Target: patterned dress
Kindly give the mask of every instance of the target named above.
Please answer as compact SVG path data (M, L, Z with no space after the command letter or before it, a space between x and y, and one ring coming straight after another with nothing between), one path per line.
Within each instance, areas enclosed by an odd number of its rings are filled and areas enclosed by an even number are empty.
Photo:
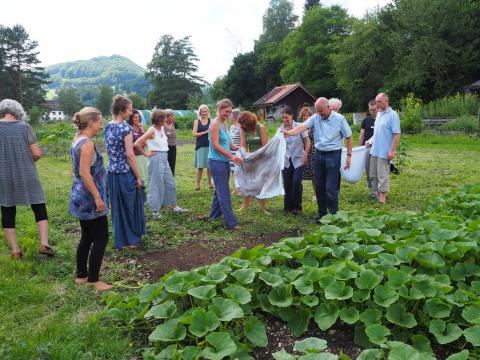
M30 145L37 142L35 134L31 126L23 121L7 121L0 119L0 206L9 207L20 205L42 204L46 202L45 195L42 188L30 148Z
M308 134L311 144L310 150L307 156L307 161L304 167L304 170L302 180L313 180L313 159L315 150L313 132L313 128L309 129Z
M105 209L102 213L98 213L96 210L95 200L80 176L80 152L81 146L92 139L86 137L79 140L71 149L71 157L73 165L74 177L70 199L69 212L73 217L82 220L91 220L108 214L106 183L106 174L103 159L95 145L95 157L90 169L93 180L105 204Z

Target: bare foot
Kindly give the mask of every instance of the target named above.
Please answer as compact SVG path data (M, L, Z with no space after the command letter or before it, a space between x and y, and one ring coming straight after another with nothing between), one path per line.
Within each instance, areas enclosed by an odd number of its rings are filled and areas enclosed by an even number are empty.
M75 277L75 283L78 284L86 284L87 282L88 277L87 279L87 277L83 278L81 278L77 277L76 279Z
M113 286L114 285L107 284L101 281L97 281L97 282L90 283L90 282L87 284L93 285L97 290L101 291L105 291L110 290Z
M243 230L242 229L242 227L238 225L237 225L230 230L237 231Z

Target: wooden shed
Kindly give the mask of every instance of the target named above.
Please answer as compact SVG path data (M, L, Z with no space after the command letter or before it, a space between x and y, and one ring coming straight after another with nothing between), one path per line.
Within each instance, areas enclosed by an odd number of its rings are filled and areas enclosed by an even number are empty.
M275 87L270 91L255 102L253 106L257 107L263 110L267 118L279 119L281 109L286 106L290 106L294 113L294 118L297 119L299 111L305 104L312 106L316 99L300 82L295 84L289 84Z

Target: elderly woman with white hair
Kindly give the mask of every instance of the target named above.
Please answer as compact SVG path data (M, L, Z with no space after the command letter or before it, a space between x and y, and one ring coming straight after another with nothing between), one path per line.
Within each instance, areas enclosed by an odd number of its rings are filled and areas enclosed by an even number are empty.
M207 174L209 187L213 189L211 174L208 165L208 159L209 145L208 134L211 121L210 120L210 111L207 105L203 104L198 109L198 118L194 122L192 132L192 134L196 139L195 149L194 166L196 170L195 179L195 190L200 190L200 186L203 169L207 169Z
M340 99L336 98L330 98L328 101L329 105L331 110L336 112L339 113L342 106L342 102Z
M16 206L30 205L34 213L40 237L40 244L39 253L50 257L54 256L54 250L49 246L48 237L48 221L45 195L40 182L36 167L34 162L40 159L42 154L32 127L23 121L25 117L25 113L20 103L14 100L7 99L0 101L0 200L2 220L2 226L7 240L11 248L13 258L18 259L22 258L23 254L18 246L15 226Z

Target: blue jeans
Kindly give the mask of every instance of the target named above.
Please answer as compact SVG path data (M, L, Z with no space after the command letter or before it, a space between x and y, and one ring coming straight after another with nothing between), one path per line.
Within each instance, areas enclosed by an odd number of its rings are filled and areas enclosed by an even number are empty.
M313 168L316 187L316 194L319 216L321 217L327 214L327 209L332 214L336 214L338 210L339 182L340 180L341 150L328 152L322 152L318 150L315 150Z
M215 192L212 200L211 211L208 220L211 221L219 218L223 216L227 229L233 229L238 223L238 222L233 212L229 187L230 167L229 162L208 159L208 164L215 187Z
M302 211L302 195L303 191L302 180L304 166L301 166L295 169L290 158L289 163L289 168L285 167L282 171L283 181L285 191L284 202L284 211L298 210Z

